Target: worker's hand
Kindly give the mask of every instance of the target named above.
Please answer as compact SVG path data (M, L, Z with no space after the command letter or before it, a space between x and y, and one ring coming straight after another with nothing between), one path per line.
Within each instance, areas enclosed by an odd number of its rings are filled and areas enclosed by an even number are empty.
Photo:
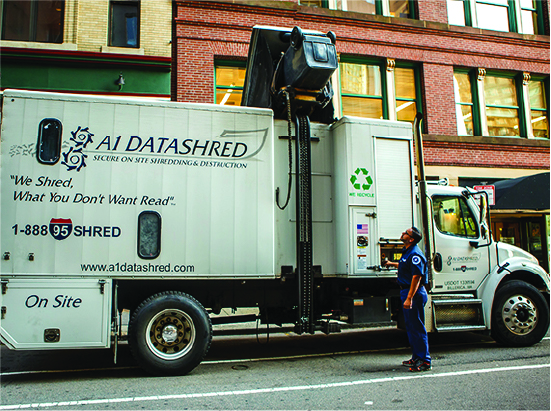
M404 300L403 308L406 309L412 309L412 299L410 298L406 298L405 302Z

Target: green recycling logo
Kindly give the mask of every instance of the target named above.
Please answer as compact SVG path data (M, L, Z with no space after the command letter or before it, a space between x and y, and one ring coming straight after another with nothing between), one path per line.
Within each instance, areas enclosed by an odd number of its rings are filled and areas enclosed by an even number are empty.
M357 168L350 178L350 181L355 189L358 190L362 189L362 190L366 191L370 189L373 183L373 180L369 174L368 170L364 168Z

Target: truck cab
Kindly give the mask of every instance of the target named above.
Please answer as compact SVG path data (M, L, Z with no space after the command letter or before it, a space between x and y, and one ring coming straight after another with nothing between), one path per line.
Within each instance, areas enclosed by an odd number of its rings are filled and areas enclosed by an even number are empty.
M549 321L548 304L543 295L549 296L549 276L538 263L537 259L526 251L512 245L494 241L490 228L488 207L485 195L471 189L437 184L428 186L427 193L431 217L431 236L433 261L430 282L432 304L431 313L434 321L426 326L434 331L470 330L490 329L492 335L497 341L509 345L528 345L540 340L546 333Z

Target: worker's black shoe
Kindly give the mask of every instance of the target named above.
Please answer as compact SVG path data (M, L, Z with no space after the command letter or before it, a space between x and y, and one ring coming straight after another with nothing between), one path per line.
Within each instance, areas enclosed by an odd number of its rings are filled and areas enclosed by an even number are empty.
M428 371L432 369L431 363L426 361L423 361L419 360L414 366L409 369L409 371L414 372L419 372Z
M411 367L415 366L418 361L412 358L408 360L402 362L402 365L407 367Z

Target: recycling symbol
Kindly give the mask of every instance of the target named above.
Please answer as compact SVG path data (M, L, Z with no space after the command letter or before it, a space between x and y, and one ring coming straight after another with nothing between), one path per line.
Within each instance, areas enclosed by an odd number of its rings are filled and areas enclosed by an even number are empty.
M373 180L369 174L368 170L364 168L357 168L350 178L350 181L355 189L359 190L361 189L365 190L369 190L373 184Z

